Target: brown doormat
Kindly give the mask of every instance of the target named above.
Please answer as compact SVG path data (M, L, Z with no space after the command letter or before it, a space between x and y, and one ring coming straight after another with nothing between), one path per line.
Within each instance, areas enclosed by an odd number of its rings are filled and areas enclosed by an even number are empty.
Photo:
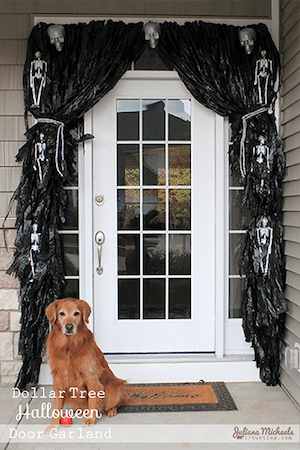
M215 411L238 410L224 382L217 382L207 383L201 382L199 383L171 383L149 384L128 384L127 391L129 398L127 404L119 407L117 412L164 412L187 411Z

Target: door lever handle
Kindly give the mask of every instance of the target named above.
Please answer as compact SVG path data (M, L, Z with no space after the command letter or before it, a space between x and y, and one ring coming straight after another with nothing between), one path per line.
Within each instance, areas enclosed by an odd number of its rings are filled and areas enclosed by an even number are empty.
M98 231L95 235L95 241L97 245L98 249L98 266L96 270L99 276L103 274L103 267L101 264L102 252L102 248L105 241L105 235L102 231Z

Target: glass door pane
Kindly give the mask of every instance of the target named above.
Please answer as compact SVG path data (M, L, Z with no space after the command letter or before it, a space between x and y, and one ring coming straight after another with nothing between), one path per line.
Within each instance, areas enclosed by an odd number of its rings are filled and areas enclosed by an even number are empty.
M178 99L157 99L151 100L142 98L133 100L117 99L117 150L118 248L118 319L191 319L191 129L190 100Z

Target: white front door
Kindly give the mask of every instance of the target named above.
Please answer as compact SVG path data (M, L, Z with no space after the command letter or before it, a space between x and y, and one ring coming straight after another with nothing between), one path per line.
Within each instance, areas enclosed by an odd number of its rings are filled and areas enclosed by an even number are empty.
M93 157L93 196L99 203L94 205L93 224L94 237L99 230L106 236L101 253L94 244L94 332L97 342L105 353L124 354L129 353L206 352L215 352L215 119L215 114L195 101L179 79L157 80L132 80L125 77L92 109ZM100 255L103 274L97 273Z

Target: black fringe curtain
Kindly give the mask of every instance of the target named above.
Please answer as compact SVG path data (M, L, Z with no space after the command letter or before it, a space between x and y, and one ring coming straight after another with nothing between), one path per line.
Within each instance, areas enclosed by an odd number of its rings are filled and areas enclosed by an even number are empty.
M246 275L245 286L242 304L243 326L246 341L251 342L262 381L269 385L279 384L280 346L283 340L284 320L287 304L284 295L285 277L282 226L282 181L285 174L285 158L281 141L277 132L274 108L279 82L280 59L279 54L268 30L264 24L248 25L256 32L256 39L252 53L248 55L239 43L238 27L200 22L190 22L181 26L175 23L164 23L161 27L161 35L158 48L162 55L169 60L188 89L199 102L222 116L229 116L232 132L230 152L230 165L232 170L240 174L240 184L244 186L243 204L244 212L249 209L253 219L246 232L246 240L241 259L241 273ZM262 105L256 77L258 63L264 50L271 66L266 94L263 86L260 92L266 95Z
M132 62L139 56L144 46L144 41L142 31L143 23L127 24L121 22L106 21L93 21L88 24L81 23L77 24L64 25L65 31L65 38L62 51L58 52L50 42L46 32L50 24L41 23L34 27L28 40L27 55L23 76L24 96L26 108L37 118L51 118L69 124L76 122L110 90L114 87L117 82L130 67ZM42 99L40 108L32 107L32 96L30 86L30 64L35 58L36 51L41 52L41 59L47 62L47 80L45 88L42 92Z
M157 49L168 59L178 73L182 81L197 100L205 106L223 116L228 116L232 119L241 117L250 111L257 109L258 99L258 94L254 84L256 62L260 57L261 50L266 50L268 58L272 58L273 66L273 71L270 84L274 86L280 64L279 55L267 27L263 24L248 25L256 31L257 38L252 53L248 56L239 43L238 27L221 24L214 24L201 22L188 22L181 26L174 22L161 24L161 35ZM276 93L270 88L268 100L269 105L275 99Z
M50 42L47 33L48 24L42 23L34 27L29 38L23 80L26 115L28 111L37 119L37 123L26 132L27 142L20 150L17 156L17 161L23 161L22 175L14 197L17 201L17 235L15 243L16 248L13 263L7 272L18 277L21 287L21 329L19 343L19 352L22 356L23 364L15 386L22 390L29 384L37 384L46 337L48 332L48 322L45 316L45 308L54 300L63 296L65 286L63 252L62 244L58 232L66 220L67 199L63 186L72 180L74 151L78 142L74 136L79 119L114 86L142 51L144 44L141 23L127 25L123 23L98 21L87 24L73 24L64 26L66 34L62 51L58 52ZM39 105L35 107L30 74L32 69L30 64L39 57L46 71L45 85L42 87ZM39 236L38 247L33 247L33 229L34 225Z
M26 119L28 110L38 122L26 132L27 142L20 150L16 160L23 161L21 180L13 198L17 200L17 230L15 258L8 272L18 277L21 285L21 329L19 349L24 361L16 385L22 390L30 383L36 385L48 326L44 312L49 303L63 295L65 285L63 251L58 232L66 218L67 200L62 186L72 179L74 150L78 142L92 136L75 137L74 132L81 117L111 89L140 55L145 45L141 23L127 25L122 22L93 21L88 24L64 25L65 37L62 51L58 52L50 42L47 33L48 24L41 23L34 27L29 38L23 79ZM257 34L253 53L246 55L238 40L238 27L200 22L189 22L183 25L165 22L161 26L161 33L157 51L178 73L182 81L197 100L222 116L229 116L232 127L232 145L230 151L231 168L240 172L241 184L245 186L243 204L250 209L253 219L249 227L241 262L246 278L246 286L243 302L243 324L246 340L252 343L262 380L269 384L277 384L279 380L279 347L281 342L286 304L283 294L284 284L284 266L281 225L281 184L285 169L285 161L281 141L278 137L273 109L276 94L276 82L279 70L279 54L265 25L251 25ZM255 82L256 65L264 50L272 66L269 76L265 105L260 104L259 91ZM44 78L35 79L35 89L32 83L32 63L38 60Z

